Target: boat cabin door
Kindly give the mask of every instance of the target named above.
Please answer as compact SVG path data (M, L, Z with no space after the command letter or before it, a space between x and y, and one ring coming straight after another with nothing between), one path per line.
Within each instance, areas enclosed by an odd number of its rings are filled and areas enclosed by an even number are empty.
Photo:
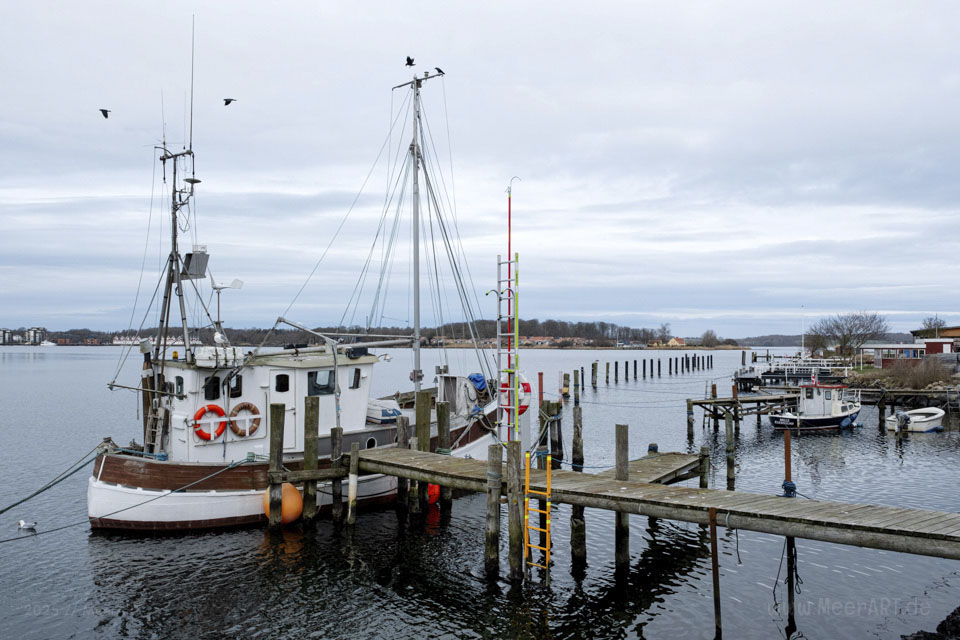
M284 437L283 446L284 450L297 449L297 440L296 383L296 377L292 370L270 370L270 384L268 392L268 398L267 415L270 416L269 405L276 403L281 403L285 405L284 429Z

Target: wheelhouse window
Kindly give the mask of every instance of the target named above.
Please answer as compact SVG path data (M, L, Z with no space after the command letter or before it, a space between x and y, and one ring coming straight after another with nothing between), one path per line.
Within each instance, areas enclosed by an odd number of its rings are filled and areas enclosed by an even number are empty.
M825 399L827 400L831 400L832 398L832 393L830 390L826 390L824 393Z
M218 400L220 397L220 378L217 376L210 376L205 379L203 387L204 389L204 396L206 400Z
M175 395L183 395L184 380L182 376L175 376Z
M289 391L289 374L278 374L275 378L275 391L279 393L283 393Z
M361 380L361 372L360 368L354 368L353 373L352 380L350 386L351 389L359 389Z
M239 398L242 394L242 375L238 375L231 379L229 393L230 398Z
M806 394L806 398L808 399L812 399L813 397L813 390L812 388L808 388L805 390Z
M312 371L308 372L307 396L325 395L334 393L334 381L333 370L329 370Z

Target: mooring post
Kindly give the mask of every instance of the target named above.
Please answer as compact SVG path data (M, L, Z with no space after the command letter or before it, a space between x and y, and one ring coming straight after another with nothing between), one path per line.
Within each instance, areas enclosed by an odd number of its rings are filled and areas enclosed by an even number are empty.
M734 433L731 414L729 411L725 413L725 429L726 451L727 485L728 490L734 490L735 476L735 465L734 452L735 446Z
M438 441L436 452L449 455L451 450L450 421L450 406L448 401L439 401L436 405L438 436ZM440 506L445 512L449 512L452 507L452 487L446 486L440 486Z
M704 489L708 488L708 480L710 465L710 453L708 445L702 445L700 451L699 471L700 479L699 487Z
M638 380L638 363L637 359L633 359L633 371L634 375L633 376L634 380Z
M582 566L586 559L585 522L584 515L584 507L573 505L571 511L570 529L571 543L571 553L573 564ZM577 406L573 411L573 446L572 455L573 471L582 472L584 462L582 424L582 407Z
M570 397L570 373L564 373L563 375L562 390L562 394L565 399Z
M415 397L415 407L417 446L419 452L430 452L431 448L430 426L431 410L431 395L429 391L418 391ZM418 500L421 512L425 512L429 501L428 490L428 483L422 481L417 483L418 489Z
M580 369L580 378L582 382L582 385L585 389L586 383L586 379L584 369L582 366Z
M742 350L742 363L741 361L742 366L745 366L746 364L746 350Z
M738 387L735 381L732 385L732 397L734 402L733 406L734 416L734 434L736 438L739 438L740 424L740 406L738 394Z
M693 440L694 436L694 418L693 399L687 399L686 403L687 413L687 432L688 440Z
M580 372L574 367L573 374L574 403L575 406L579 406L580 398Z
M624 379L625 381L629 381L629 361L625 359L624 364Z
M668 358L668 375L672 375L673 373L673 358Z
M409 417L400 415L397 419L397 445L398 449L405 450L410 448L409 437ZM409 481L405 478L397 478L397 509L402 512L406 512L408 508L408 503L409 499L408 494Z
M606 375L605 379L607 385L608 384L609 386L610 380L610 363L606 361L605 366Z
M303 470L308 471L316 471L318 467L318 441L319 419L319 396L307 396L305 400L304 439L304 451ZM305 480L303 492L303 521L312 521L317 515L317 480Z
M278 473L282 471L283 440L284 432L285 404L281 403L272 403L270 407L270 453L269 472ZM270 482L269 487L269 527L276 528L281 525L282 515L282 483Z
M709 527L711 551L714 608L715 614L715 640L722 640L721 610L719 572L718 551L716 524L716 509L710 506L709 511Z
M878 401L877 408L878 408L879 428L883 430L885 426L885 422L886 410L884 397L883 393Z
M500 503L502 480L502 445L497 442L488 446L487 491L485 541L485 570L488 578L496 578L499 574Z
M657 378L662 377L662 362L660 358L658 358L657 361Z
M647 374L647 361L646 359L642 359L642 378L646 380Z
M717 390L716 383L711 383L711 398L715 401L711 406L711 412L713 420L713 428L715 432L719 430L719 420L718 405L716 404L717 396Z
M614 364L614 380L615 382L619 382L619 361L615 361Z
M339 473L342 473L343 464L342 453L342 436L343 432L342 427L333 427L330 432L331 452L331 468L339 474L331 481L331 516L335 524L342 525L344 516L343 510L342 487L342 481ZM404 481L404 489L406 489L405 479Z
M518 583L523 581L524 549L524 541L525 530L522 515L521 502L523 498L521 484L521 455L520 442L515 440L506 444L507 452L508 523L509 541L509 562L510 572L509 577L511 582Z
M618 572L627 571L629 567L629 514L618 510L615 514L615 565ZM616 459L616 481L629 481L629 475L628 424L617 424L615 428L616 447L615 451Z
M542 409L544 402L544 388L543 371L538 372L538 409Z
M551 465L551 469L560 469L563 457L563 449L561 435L561 416L562 404L559 402L548 402L549 423L550 453L552 460Z
M592 373L591 380L592 388L596 389L598 385L598 362L594 361L591 365L591 369Z
M359 445L356 441L351 444L350 461L348 480L348 501L347 524L352 527L356 521L357 499L359 463Z

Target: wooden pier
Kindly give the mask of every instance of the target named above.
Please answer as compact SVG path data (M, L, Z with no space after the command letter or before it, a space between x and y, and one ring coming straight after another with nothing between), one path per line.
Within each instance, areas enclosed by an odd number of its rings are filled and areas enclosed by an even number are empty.
M552 471L552 502L561 503L708 525L710 509L715 509L718 522L726 527L835 543L960 560L960 514L914 509L822 501L710 489L675 487L631 480L617 480L608 474L592 474L560 469ZM487 462L395 448L377 448L359 452L360 472L379 473L482 493L487 489ZM545 490L545 471L531 470L531 488Z

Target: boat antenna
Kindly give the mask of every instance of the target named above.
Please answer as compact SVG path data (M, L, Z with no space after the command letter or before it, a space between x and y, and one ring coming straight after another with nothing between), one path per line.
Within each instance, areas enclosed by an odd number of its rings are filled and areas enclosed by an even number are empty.
M189 149L192 150L193 118L194 90L194 70L195 48L195 15L192 15L191 22L191 78L190 101L190 113L189 136Z

